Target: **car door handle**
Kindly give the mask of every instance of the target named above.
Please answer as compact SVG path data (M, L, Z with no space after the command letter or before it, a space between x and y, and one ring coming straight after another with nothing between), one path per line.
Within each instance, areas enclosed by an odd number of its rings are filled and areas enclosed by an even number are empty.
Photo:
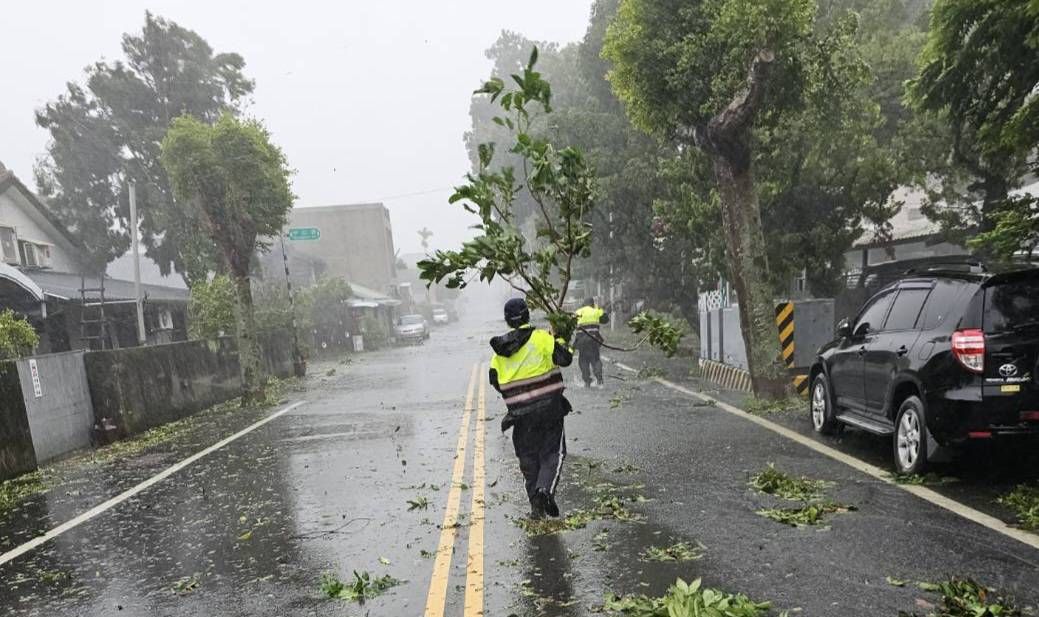
M903 356L907 354L908 350L906 346L902 344L896 351L896 355L899 356Z
M866 352L866 346L864 345L858 349L858 355L861 356L865 354Z

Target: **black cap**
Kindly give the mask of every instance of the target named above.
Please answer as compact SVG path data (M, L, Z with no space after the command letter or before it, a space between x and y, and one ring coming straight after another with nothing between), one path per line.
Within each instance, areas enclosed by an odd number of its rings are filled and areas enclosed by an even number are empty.
M594 306L595 301L593 297L589 297L585 300L584 305L587 306Z
M504 310L504 315L506 323L512 327L518 327L529 322L530 318L529 308L523 298L512 298L505 303Z

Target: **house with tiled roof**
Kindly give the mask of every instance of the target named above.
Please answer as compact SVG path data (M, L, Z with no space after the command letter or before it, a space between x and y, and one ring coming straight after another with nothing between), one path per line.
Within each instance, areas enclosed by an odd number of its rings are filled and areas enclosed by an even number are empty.
M9 308L28 319L41 337L41 353L80 349L100 349L133 346L137 344L134 283L128 278L87 276L83 247L40 198L33 193L12 171L0 164L0 310ZM151 282L142 282L145 311L146 338L149 343L163 343L186 339L186 309L189 292L179 280L158 281L152 277ZM144 260L143 269L147 274L156 269L152 263Z

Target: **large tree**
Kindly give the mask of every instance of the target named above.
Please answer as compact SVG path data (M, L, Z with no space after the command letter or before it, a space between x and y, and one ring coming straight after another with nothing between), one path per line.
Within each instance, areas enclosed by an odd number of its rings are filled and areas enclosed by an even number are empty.
M192 209L175 202L166 172L160 162L160 144L173 118L185 113L212 123L226 112L234 112L254 86L243 74L244 61L237 53L216 54L202 36L171 21L146 13L142 32L123 35L122 48L125 59L109 63L99 62L87 68L85 84L69 83L66 92L36 112L36 122L50 133L47 155L38 162L36 173L38 188L59 215L88 248L92 269L100 273L108 262L125 252L129 245L129 216L126 186L128 181L136 182L142 238L147 255L156 261L163 273L180 272L189 283L205 278L206 273L217 266L211 244L200 240Z
M656 134L704 152L710 159L721 210L728 257L728 272L738 297L742 331L755 394L775 397L788 389L774 325L773 292L754 167L759 139L766 135L751 130L775 127L785 114L803 108L813 93L846 91L858 68L854 58L845 56L848 35L842 21L818 36L814 28L817 8L812 0L709 0L693 3L670 0L623 0L609 31L604 54L614 63L609 77L636 124Z
M911 85L910 96L918 108L951 127L950 148L954 165L944 171L938 198L928 213L947 229L960 232L958 240L982 231L982 243L1004 254L1014 252L1014 243L1020 240L1022 246L1034 245L1035 216L1034 199L1007 198L1028 170L1039 141L1039 99L1035 96L1039 85L1039 3L1034 0L937 0L931 12L931 22L926 46L920 55L920 74Z
M235 286L237 304L236 321L243 386L243 403L248 404L262 399L264 391L256 332L250 277L254 254L267 248L262 239L280 234L293 200L289 182L290 173L283 152L271 142L269 132L257 121L240 120L229 114L224 114L213 126L190 116L182 116L174 120L161 146L161 161L168 174L176 199L195 213L195 219L201 221L209 241L219 250Z

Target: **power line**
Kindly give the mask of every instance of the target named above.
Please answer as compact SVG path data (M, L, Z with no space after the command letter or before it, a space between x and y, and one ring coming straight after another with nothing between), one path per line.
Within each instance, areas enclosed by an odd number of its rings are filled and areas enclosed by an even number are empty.
M419 196L437 193L447 191L452 191L456 188L452 186L432 189L402 194L392 195L373 199L363 200L364 203L389 201L399 199Z

